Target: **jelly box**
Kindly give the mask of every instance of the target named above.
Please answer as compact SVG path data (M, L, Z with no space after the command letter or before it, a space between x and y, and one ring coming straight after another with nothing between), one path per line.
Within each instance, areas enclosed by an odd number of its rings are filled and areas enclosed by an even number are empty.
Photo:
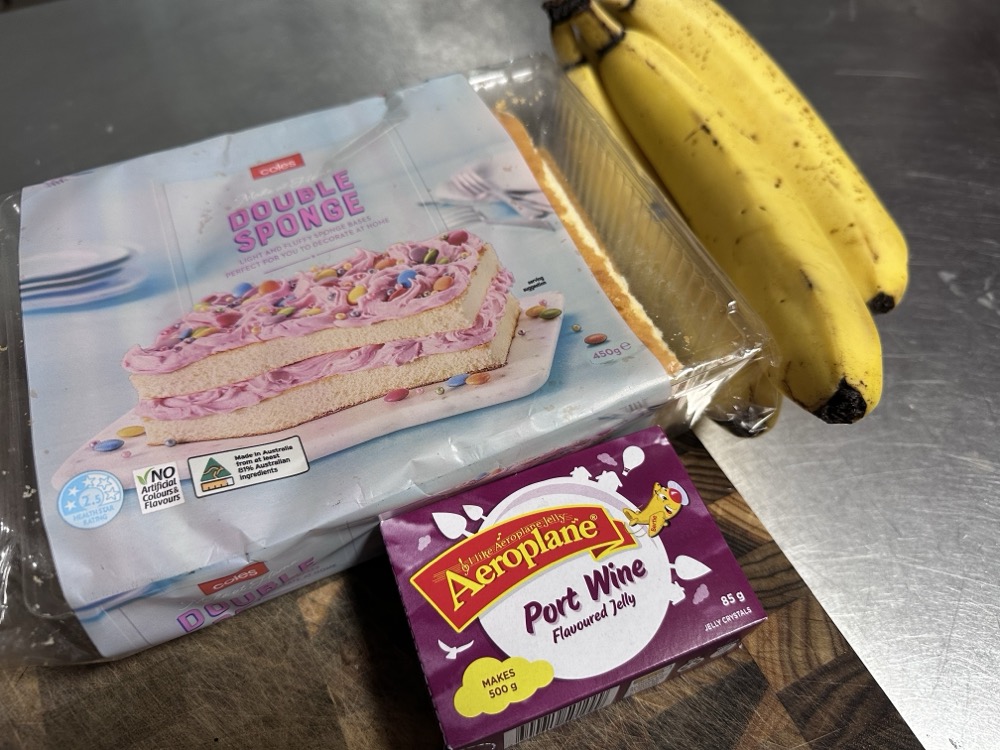
M650 428L569 455L478 488L382 520L381 529L446 744L448 748L507 747L585 713L610 704L733 650L743 635L766 619L763 609L666 436L659 428Z

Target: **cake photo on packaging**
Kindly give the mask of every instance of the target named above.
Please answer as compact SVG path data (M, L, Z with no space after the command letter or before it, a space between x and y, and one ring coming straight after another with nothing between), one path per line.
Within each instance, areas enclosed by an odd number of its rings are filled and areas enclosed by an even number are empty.
M276 432L387 395L391 403L409 396L409 389L446 381L457 372L478 377L506 364L519 313L518 301L509 294L513 279L489 244L462 228L416 241L395 242L381 253L356 247L345 259L300 270L288 278L242 283L233 290L204 296L189 312L160 331L152 347L133 346L122 361L140 398L136 411L150 445L229 438Z
M763 609L663 431L653 427L580 451L437 502L382 519L381 529L446 745L450 748L507 747L687 671L738 647L740 638L767 618Z

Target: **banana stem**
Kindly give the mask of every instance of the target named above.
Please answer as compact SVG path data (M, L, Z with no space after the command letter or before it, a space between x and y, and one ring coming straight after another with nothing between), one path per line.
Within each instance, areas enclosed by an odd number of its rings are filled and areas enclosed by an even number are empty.
M574 32L567 19L563 19L559 21L553 21L550 31L551 41L557 62L564 71L569 71L580 66L588 64L586 56L576 40Z
M626 31L623 25L596 4L587 1L587 7L579 12L574 18L574 25L587 46L599 60L625 38Z
M567 21L588 8L591 4L591 0L547 0L541 4L553 25Z
M560 0L544 6L551 11L550 36L557 63L561 66L568 80L582 95L609 128L612 134L639 168L666 197L666 190L658 176L611 102L592 65L594 61L586 49L581 45L574 28L575 20L580 14L590 9L590 0Z

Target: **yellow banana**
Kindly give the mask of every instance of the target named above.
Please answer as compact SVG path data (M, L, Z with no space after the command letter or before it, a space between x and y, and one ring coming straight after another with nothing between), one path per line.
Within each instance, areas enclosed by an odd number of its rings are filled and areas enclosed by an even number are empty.
M888 312L902 299L908 280L906 240L879 198L807 99L742 25L713 0L600 0L627 29L634 29L655 38L691 69L705 90L726 104L732 116L778 162L788 166L785 175L816 217L849 272L854 283L873 312Z
M719 102L706 95L691 71L657 40L638 30L627 30L594 3L568 0L579 11L570 19L584 49L595 57L595 67L612 103L703 244L769 328L778 351L773 380L789 398L827 422L851 423L869 413L881 397L882 361L878 333L863 299L853 288L840 258L831 250L828 236L787 188L788 180L778 164L738 127Z
M547 2L542 5L550 16L550 36L555 58L569 80L588 102L596 113L606 124L622 147L635 162L641 171L658 184L659 180L644 154L638 146L612 105L596 74L580 46L566 16L560 12L565 6L560 2Z
M575 33L568 20L576 12L558 0L542 3L550 19L550 36L555 59L569 80L584 97L643 172L665 193L665 189L645 156L634 140L611 103L596 73L580 46ZM758 436L777 421L782 395L766 375L757 369L750 375L745 366L741 371L720 385L706 414L712 419L723 424L734 433L746 437ZM601 201L601 205L612 206L616 203L612 192L616 186L607 186L607 198ZM589 158L591 154L584 152L578 158ZM605 185L592 188L604 192Z

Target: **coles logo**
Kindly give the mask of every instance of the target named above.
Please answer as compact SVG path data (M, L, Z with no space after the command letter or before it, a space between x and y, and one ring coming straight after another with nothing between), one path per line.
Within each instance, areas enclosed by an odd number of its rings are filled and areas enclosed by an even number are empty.
M301 154L296 153L270 161L265 163L250 167L250 172L253 179L259 179L278 174L286 171L304 166L304 160Z
M268 572L267 566L262 562L257 562L249 565L231 574L209 581L197 584L204 594L209 595L216 593L226 588L248 580L251 580Z

